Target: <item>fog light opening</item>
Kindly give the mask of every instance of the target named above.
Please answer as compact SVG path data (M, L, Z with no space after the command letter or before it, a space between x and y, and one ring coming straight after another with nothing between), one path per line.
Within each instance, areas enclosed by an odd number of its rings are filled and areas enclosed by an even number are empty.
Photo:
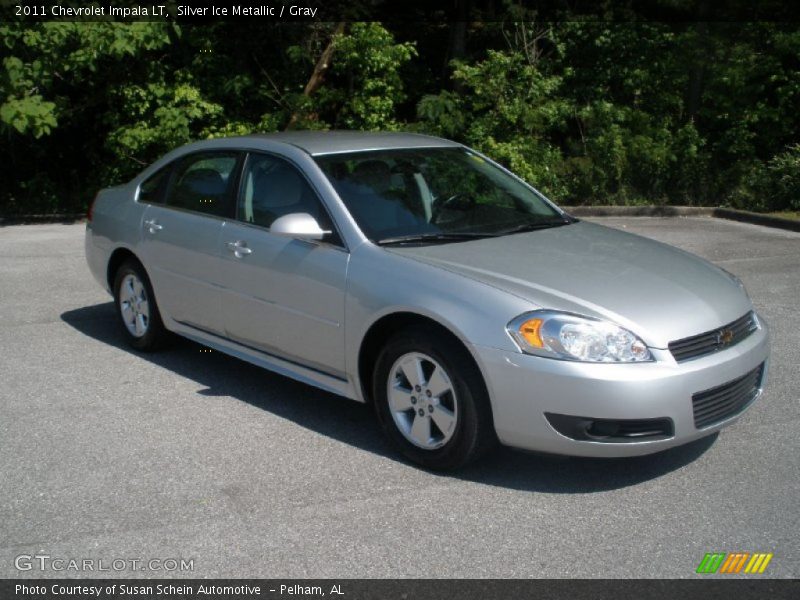
M607 421L590 421L585 430L587 437L594 439L603 439L613 437L619 433L620 427L618 423Z
M665 440L674 436L674 423L667 417L643 419L613 419L566 415L553 413L545 413L545 417L553 428L562 435L573 440L580 441L608 443L630 443L635 442Z

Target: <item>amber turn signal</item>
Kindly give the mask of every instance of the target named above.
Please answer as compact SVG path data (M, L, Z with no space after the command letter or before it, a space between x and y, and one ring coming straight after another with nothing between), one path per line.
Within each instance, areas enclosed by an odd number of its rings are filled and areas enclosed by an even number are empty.
M519 326L519 333L530 346L538 348L543 348L544 346L543 342L540 336L540 331L543 321L541 318L534 318L526 321Z

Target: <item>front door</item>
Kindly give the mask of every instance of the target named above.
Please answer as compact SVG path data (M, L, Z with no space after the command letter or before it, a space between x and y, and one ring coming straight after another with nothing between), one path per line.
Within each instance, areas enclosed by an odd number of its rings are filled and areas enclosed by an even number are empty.
M221 272L222 302L227 336L242 344L303 366L340 378L345 378L343 321L346 279L349 256L335 234L328 240L319 243L279 236L269 232L269 227L276 218L290 213L308 213L318 220L323 229L332 230L332 223L321 202L303 175L287 161L270 155L250 154L245 166L237 210L239 221L228 221L222 226L219 247L224 265Z

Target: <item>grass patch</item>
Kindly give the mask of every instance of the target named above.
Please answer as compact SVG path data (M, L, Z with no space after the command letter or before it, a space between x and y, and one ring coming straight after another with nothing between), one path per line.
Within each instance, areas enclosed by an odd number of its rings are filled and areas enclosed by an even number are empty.
M772 216L794 220L800 221L800 211L777 211L779 212L774 212L766 213Z

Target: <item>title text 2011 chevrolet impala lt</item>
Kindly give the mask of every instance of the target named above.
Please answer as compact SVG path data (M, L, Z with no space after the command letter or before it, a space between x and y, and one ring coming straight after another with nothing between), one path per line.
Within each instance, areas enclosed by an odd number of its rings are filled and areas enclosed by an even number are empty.
M498 442L519 448L563 454L611 457L652 453L709 435L734 421L762 394L769 353L768 331L737 277L691 254L654 241L572 218L527 184L480 153L452 141L419 135L342 132L292 132L197 142L169 153L127 184L101 191L94 201L87 226L86 255L93 275L113 295L124 333L135 349L152 351L171 331L239 358L352 399L373 403L386 436L409 458L430 468L453 468L474 460Z

